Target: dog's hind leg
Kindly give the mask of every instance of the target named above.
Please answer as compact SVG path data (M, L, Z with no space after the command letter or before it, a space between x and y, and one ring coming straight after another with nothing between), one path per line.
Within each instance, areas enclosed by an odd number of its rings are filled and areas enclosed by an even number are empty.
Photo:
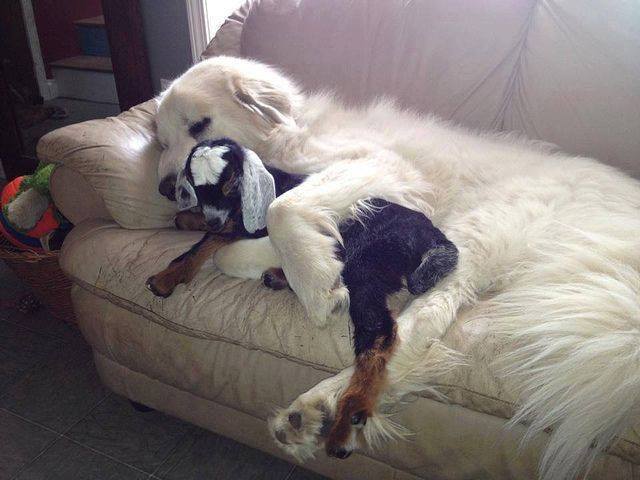
M165 298L171 295L177 285L184 283L189 283L200 269L203 263L210 258L221 248L232 241L211 233L206 233L202 239L191 247L189 250L172 261L167 268L155 275L150 277L146 283L148 289L155 295Z

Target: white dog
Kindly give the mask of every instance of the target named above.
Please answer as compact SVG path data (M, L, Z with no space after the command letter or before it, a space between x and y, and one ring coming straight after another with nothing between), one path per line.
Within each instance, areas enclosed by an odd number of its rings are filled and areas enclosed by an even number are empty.
M391 101L379 101L363 108L346 108L330 94L302 95L288 78L258 62L219 56L199 63L174 82L160 99L156 131L164 148L159 167L162 193L172 196L174 179L192 145L204 138L229 137L253 150L268 164L290 172L315 173L305 183L274 200L267 218L271 242L290 284L315 323L322 327L344 303L346 293L340 282L341 262L335 257L335 243L341 241L335 224L354 214L363 200L375 196L425 213L459 248L459 268L433 291L415 300L398 318L399 347L389 363L389 386L383 402L392 402L411 392L423 390L456 358L438 342L463 306L472 318L487 318L500 334L508 336L515 346L508 354L509 371L523 401L514 421L528 420L531 434L553 426L551 439L540 468L544 479L572 478L587 471L596 454L608 446L640 402L640 183L597 161L554 153L548 145L524 141L512 136L476 134L396 108ZM270 421L271 430L286 450L302 459L321 447L322 419L330 418L352 371L348 369L307 391ZM216 257L226 273L255 276L274 264L274 254L268 241L244 241ZM364 427L364 439L371 442L385 435L387 425L379 415ZM256 255L247 263L245 247Z

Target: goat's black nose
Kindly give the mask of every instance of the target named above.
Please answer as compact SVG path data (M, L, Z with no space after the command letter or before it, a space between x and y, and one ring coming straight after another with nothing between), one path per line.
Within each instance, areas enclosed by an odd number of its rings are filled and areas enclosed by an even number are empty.
M160 183L158 189L160 194L172 201L176 201L175 192L175 186L177 178L175 174L170 174L163 178Z
M217 218L207 219L207 224L211 232L219 232L224 226L223 222L219 219Z

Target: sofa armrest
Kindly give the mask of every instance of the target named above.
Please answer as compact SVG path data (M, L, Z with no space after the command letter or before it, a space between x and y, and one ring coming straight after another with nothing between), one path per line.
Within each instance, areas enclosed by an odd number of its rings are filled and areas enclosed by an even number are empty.
M157 169L160 147L155 138L154 114L156 110L156 102L152 99L117 116L75 124L51 132L41 138L37 147L38 158L42 161L61 165L52 178L52 197L62 212L75 223L91 218L113 219L124 228L158 228L172 226L176 207L158 193Z
M102 198L89 183L84 176L77 171L61 164L53 173L50 180L50 190L53 201L59 211L75 225L85 220L93 219L114 220L107 209Z

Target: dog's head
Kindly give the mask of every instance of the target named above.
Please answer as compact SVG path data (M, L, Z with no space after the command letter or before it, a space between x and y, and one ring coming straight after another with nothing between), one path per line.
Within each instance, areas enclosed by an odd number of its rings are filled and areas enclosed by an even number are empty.
M180 212L176 218L176 226L180 229L201 230L238 236L253 235L266 228L267 209L276 196L275 180L254 152L240 146L231 139L204 140L194 147L188 157L183 170L178 173L175 189L175 195Z
M296 87L287 78L268 66L251 60L228 57L215 57L196 64L175 81L158 99L159 104L156 118L157 136L162 148L159 166L159 192L174 201L175 183L178 173L182 170L189 151L200 141L207 138L232 138L253 151L262 151L267 138L278 125L295 125L295 112L302 99Z

